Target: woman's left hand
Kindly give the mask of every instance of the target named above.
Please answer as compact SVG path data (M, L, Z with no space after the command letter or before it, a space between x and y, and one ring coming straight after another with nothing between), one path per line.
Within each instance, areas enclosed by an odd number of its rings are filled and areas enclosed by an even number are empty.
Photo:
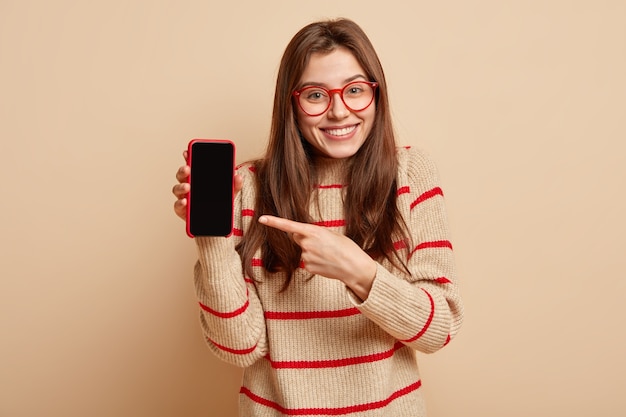
M331 231L324 227L311 224L301 223L286 219L268 215L263 215L258 219L261 224L281 230L289 234L296 244L302 248L302 259L305 269L311 273L342 281L362 300L366 299L372 286L377 271L377 263L353 241L345 236Z

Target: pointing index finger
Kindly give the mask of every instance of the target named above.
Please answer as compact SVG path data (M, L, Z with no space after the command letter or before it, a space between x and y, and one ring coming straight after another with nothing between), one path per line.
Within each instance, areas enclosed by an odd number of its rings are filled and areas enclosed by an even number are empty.
M259 218L259 222L267 226L275 228L288 233L293 233L304 234L306 231L307 224L297 222L287 219L269 215L263 215Z

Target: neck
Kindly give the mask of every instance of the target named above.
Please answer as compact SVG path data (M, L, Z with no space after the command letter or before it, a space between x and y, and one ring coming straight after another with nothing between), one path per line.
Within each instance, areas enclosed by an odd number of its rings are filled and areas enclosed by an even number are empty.
M352 158L348 158L340 159L317 155L312 158L311 162L314 168L315 174L317 178L317 182L324 183L332 182L335 183L345 183L347 174L353 160Z

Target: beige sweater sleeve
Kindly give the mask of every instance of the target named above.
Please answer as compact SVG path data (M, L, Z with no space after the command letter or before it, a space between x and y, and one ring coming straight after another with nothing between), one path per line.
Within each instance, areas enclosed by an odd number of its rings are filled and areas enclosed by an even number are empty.
M262 307L254 285L250 279L244 276L241 259L234 248L241 238L241 232L250 219L242 214L247 212L247 208L253 200L251 193L252 183L251 175L247 167L241 167L238 172L244 177L244 187L235 199L234 210L234 232L228 237L195 237L198 257L194 272L195 287L200 309L200 318L202 329L208 345L215 354L223 360L238 366L248 366L266 354L266 331Z
M453 253L443 195L436 168L426 155L414 149L401 149L399 153L398 204L410 230L410 240L401 243L406 246L402 251L411 276L392 268L386 268L380 265L371 291L366 302L361 302L351 294L353 302L366 316L394 337L417 350L427 353L435 352L447 344L458 333L463 317L463 308L459 294Z

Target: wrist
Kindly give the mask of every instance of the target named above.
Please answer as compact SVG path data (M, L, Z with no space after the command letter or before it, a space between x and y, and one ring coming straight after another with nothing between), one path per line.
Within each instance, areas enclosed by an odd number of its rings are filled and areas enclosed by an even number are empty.
M368 257L369 261L362 267L354 270L361 272L353 277L349 282L345 282L346 286L359 298L364 302L368 297L377 273L377 263L372 259Z

